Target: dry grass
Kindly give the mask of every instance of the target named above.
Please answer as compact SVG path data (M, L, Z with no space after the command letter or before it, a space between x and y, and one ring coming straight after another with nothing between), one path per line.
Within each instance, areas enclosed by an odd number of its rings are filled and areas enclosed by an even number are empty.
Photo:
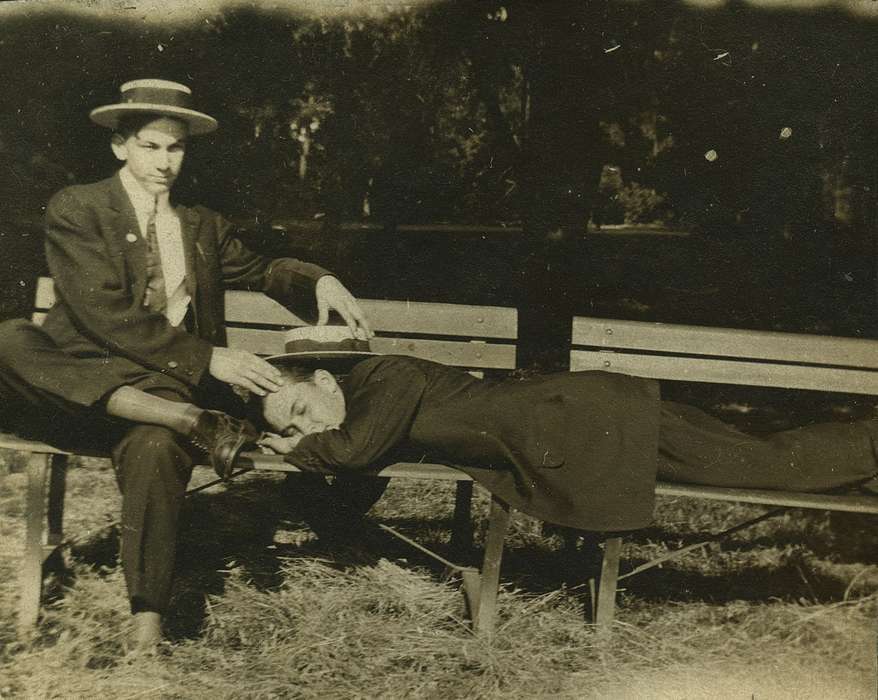
M281 496L274 477L253 476L228 490L217 489L191 499L170 631L173 641L159 657L131 663L122 654L128 616L112 528L105 527L119 506L111 471L93 466L71 471L68 530L84 536L72 550L68 579L49 586L50 600L36 638L24 644L11 631L22 480L19 474L0 474L2 554L0 561L0 697L51 698L605 698L874 698L878 568L868 534L849 547L826 516L793 514L762 525L721 547L699 552L630 581L611 638L600 638L584 620L585 588L570 581L558 536L543 536L530 518L517 517L504 567L498 631L492 641L470 633L460 592L421 556L374 533L344 546L317 541ZM446 536L452 496L442 485L396 483L376 510L376 517L441 548ZM637 534L625 548L626 566L664 548L666 539L684 542L750 510L663 500L655 528Z

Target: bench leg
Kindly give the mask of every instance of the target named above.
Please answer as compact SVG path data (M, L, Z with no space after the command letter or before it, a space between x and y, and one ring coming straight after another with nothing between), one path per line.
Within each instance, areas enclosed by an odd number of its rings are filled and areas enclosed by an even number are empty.
M59 547L63 540L63 526L64 502L66 491L66 481L68 462L68 455L58 454L51 456L51 468L49 477L47 522L48 526L48 538L47 543L53 547Z
M42 584L43 551L42 538L43 524L46 513L45 495L46 475L51 463L51 455L34 453L29 456L27 468L26 517L26 528L23 558L19 576L19 587L20 595L18 613L18 630L21 635L27 635L36 624L39 613Z
M599 632L607 632L611 626L614 618L618 576L622 541L622 537L614 536L605 540L603 557L597 599L595 621Z
M494 626L499 583L500 569L505 538L510 518L510 509L508 505L492 496L488 530L486 538L484 558L481 575L481 583L477 608L474 619L474 631L490 635L493 631Z
M473 541L473 528L471 516L471 508L473 493L473 481L458 481L456 485L455 502L450 546L453 553L458 557L467 555L472 551Z

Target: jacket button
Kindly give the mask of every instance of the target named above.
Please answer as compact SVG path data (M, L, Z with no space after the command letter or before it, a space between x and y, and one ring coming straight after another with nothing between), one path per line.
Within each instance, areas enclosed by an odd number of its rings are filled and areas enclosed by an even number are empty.
M178 362L172 360L167 363L168 368L175 369L178 367Z

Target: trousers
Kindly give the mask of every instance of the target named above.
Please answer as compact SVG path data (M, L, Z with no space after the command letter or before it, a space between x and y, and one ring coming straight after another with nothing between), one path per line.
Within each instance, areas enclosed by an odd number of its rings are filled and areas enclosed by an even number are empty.
M875 478L878 471L876 448L878 444L878 419L866 419L850 422L831 422L814 424L761 436L743 432L693 406L662 400L661 405L658 453L658 479L674 482L721 487L818 492L855 484Z
M165 427L133 424L106 416L102 400L94 404L78 403L70 398L80 395L75 386L84 381L102 381L99 365L80 358L72 358L37 327L21 319L0 323L0 424L20 435L46 441L63 448L90 447L109 451L122 498L121 517L121 561L132 611L166 612L170 599L181 510L197 454L182 437ZM139 376L129 378L126 384L168 400L187 402L240 414L244 406L218 384L196 391L171 378L146 370ZM115 387L107 386L104 399Z

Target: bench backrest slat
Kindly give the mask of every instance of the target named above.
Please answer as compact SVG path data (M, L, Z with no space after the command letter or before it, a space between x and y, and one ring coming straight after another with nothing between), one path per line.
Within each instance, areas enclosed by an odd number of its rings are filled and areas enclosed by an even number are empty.
M516 309L503 307L403 301L360 299L361 304L378 336L372 342L373 349L379 353L409 355L469 369L482 370L486 369L513 370L516 362L517 314ZM275 301L258 292L228 291L225 298L229 345L263 355L278 354L284 352L284 334L289 328L310 324ZM33 321L40 323L54 302L54 287L51 278L42 277L38 281Z
M878 372L864 370L748 361L638 354L618 352L572 350L570 359L572 371L600 370L658 379L815 390L861 394L878 394Z
M374 330L401 333L476 337L514 340L517 336L517 317L515 309L495 306L471 305L370 299L361 299L360 303ZM231 291L226 294L226 321L231 324L257 324L290 327L309 325L306 321L277 302L258 292Z
M572 345L619 350L644 350L684 355L705 355L800 363L827 364L868 369L878 369L878 355L875 342L870 340L805 334L770 332L618 320L577 317L573 320Z

